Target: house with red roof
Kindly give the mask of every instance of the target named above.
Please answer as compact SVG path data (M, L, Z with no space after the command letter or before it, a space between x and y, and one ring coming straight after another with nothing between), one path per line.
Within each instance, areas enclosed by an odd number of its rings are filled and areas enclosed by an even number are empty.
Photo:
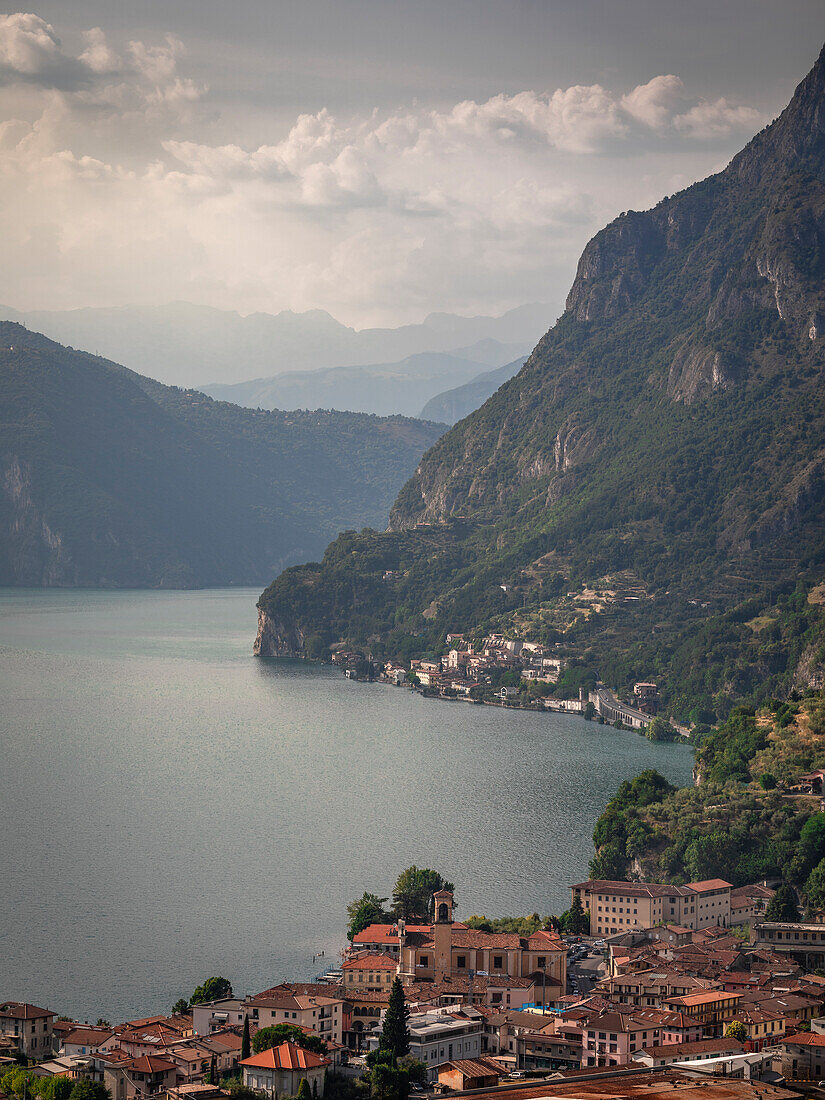
M31 1004L13 1001L0 1002L0 1036L9 1038L20 1052L27 1056L42 1060L52 1051L52 1030L55 1013Z
M330 1060L303 1048L294 1043L288 1041L254 1055L240 1063L245 1086L263 1094L271 1100L277 1100L280 1096L297 1096L301 1079L306 1079L314 1095L323 1097L326 1071Z

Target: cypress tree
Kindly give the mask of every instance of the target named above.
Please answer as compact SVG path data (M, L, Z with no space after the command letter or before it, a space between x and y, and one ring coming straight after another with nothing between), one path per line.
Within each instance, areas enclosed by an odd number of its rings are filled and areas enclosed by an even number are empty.
M241 1057L242 1061L249 1058L251 1053L249 1016L245 1016L242 1036Z
M390 1051L396 1059L409 1053L410 1047L410 1035L408 1026L409 1014L400 978L396 977L392 985L390 997L382 1028L381 1048Z

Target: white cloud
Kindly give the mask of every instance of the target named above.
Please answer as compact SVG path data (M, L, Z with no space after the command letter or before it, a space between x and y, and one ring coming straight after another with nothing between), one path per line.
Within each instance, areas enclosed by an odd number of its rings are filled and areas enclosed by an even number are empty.
M188 298L243 310L322 307L354 323L392 322L435 309L496 310L526 300L562 298L581 248L591 233L621 209L655 200L682 170L702 174L697 142L715 143L708 167L762 121L752 108L692 96L675 75L662 75L621 94L595 84L466 100L439 109L418 104L341 119L325 109L299 116L285 133L264 133L256 148L210 138L210 116L202 110L207 90L187 74L185 45L176 38L111 44L101 27L90 28L76 58L65 51L53 28L35 15L0 17L0 217L6 263L0 277L0 299L25 308Z

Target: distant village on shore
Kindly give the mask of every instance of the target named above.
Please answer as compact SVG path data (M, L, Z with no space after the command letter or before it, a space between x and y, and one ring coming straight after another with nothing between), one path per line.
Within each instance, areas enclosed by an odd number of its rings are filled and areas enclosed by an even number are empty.
M766 882L737 888L719 878L680 886L591 879L571 886L571 906L562 919L533 917L519 921L455 920L452 890L436 890L423 919L394 918L350 928L350 941L334 967L311 982L289 981L239 998L226 978L213 978L166 1013L121 1022L73 1020L49 1008L18 1001L0 1002L0 1093L12 1100L144 1100L279 1100L283 1097L403 1100L411 1092L525 1100L529 1097L620 1097L695 1092L697 1098L756 1100L808 1094L825 1071L825 924L777 919L779 892ZM522 926L520 931L496 931L501 924Z
M632 701L622 701L605 685L597 684L592 688L561 686L560 682L569 666L569 659L558 655L554 647L534 642L508 638L498 633L489 634L477 645L460 633L446 633L444 656L428 659L413 659L408 666L396 660L378 663L341 645L333 648L332 661L349 679L380 680L399 686L406 685L432 697L570 713L641 731L647 730L659 712L658 685L650 680L634 684ZM673 736L688 737L691 729L669 718L665 724Z

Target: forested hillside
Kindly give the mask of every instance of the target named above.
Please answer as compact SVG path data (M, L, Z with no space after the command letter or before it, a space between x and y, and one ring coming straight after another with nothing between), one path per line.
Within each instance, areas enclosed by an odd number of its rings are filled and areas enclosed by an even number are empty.
M394 504L389 531L339 539L318 564L288 570L261 597L263 651L300 650L307 637L347 641L401 656L438 650L447 631L495 628L553 642L586 669L621 688L637 679L656 679L675 713L723 717L734 703L819 682L823 666L821 603L807 598L825 574L823 461L825 457L825 110L825 59L822 55L782 115L751 142L726 169L643 212L628 211L600 232L585 248L563 316L536 347L523 369L428 452Z
M441 427L399 417L381 418L359 414L260 412L217 402L195 391L167 387L100 358L66 348L15 323L0 323L0 585L175 586L253 584L287 564L317 554L341 529L385 522L392 499L426 447L438 437Z

